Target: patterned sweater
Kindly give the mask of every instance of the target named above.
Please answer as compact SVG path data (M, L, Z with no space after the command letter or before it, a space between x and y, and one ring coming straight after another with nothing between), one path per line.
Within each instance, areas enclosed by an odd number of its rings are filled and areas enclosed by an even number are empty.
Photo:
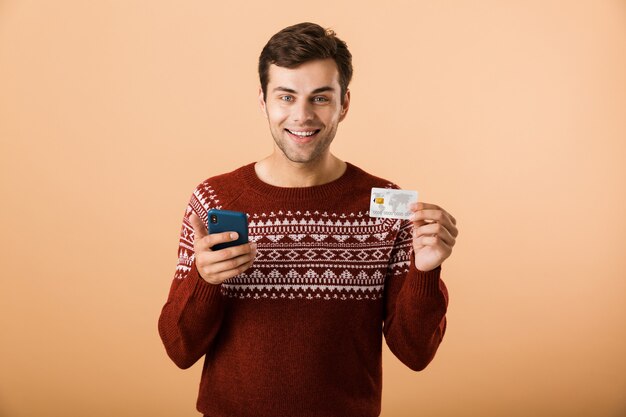
M169 294L159 319L159 332L169 357L181 368L187 368L205 356L196 409L209 417L362 417L379 416L381 409L382 372L382 337L396 357L414 371L423 370L433 358L446 330L447 289L440 277L441 267L425 273L416 269L412 247L412 224L405 220L371 218L368 214L371 187L398 188L395 184L369 174L350 163L341 177L327 184L300 188L276 187L263 182L257 176L252 163L231 172L210 178L199 184L193 193L184 215L178 250L179 260ZM218 285L213 285L200 278L194 262L193 233L188 217L193 210L205 221L210 208L242 211L248 214L250 240L257 243L257 256L251 269Z

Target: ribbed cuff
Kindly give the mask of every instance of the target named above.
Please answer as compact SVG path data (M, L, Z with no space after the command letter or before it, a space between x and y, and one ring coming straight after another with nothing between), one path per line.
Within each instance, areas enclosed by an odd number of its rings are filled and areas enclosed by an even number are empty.
M439 292L439 281L441 268L440 266L432 270L426 272L415 269L415 273L409 274L408 281L409 288L418 295L423 296L428 296L433 295Z
M440 290L439 286L441 271L441 265L430 271L422 271L416 268L415 263L414 253L412 253L410 259L410 267L407 278L407 282L408 288L418 296L429 296L437 294Z

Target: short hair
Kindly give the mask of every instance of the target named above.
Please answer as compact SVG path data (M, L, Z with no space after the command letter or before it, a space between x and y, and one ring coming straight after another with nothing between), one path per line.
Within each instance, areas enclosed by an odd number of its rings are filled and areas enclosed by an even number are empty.
M339 74L339 82L341 90L341 103L342 103L353 74L352 57L345 42L338 38L332 29L324 29L320 25L308 22L304 22L287 27L272 36L263 49L260 55L258 69L264 101L266 98L270 64L288 68L294 68L308 61L319 59L331 58L335 61Z

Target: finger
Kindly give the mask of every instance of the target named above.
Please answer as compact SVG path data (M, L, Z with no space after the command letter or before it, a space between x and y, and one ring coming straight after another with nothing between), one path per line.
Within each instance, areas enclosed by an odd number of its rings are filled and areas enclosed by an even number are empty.
M241 271L241 267L246 264L253 262L254 258L256 254L256 250L226 260L211 264L204 269L204 272L215 277L219 276L221 274L236 271ZM241 272L237 272L236 274Z
M432 223L414 229L414 239L426 235L438 235L448 246L453 247L455 243L455 239L448 229L440 223Z
M208 235L204 237L202 242L204 250L210 250L218 252L218 251L233 248L225 248L216 250L212 249L217 244L230 242L234 241L238 239L238 232L221 232L219 233L213 233Z
M189 221L194 231L194 240L198 240L208 235L207 229L203 222L195 212L192 212L189 217Z
M196 260L197 267L200 274L205 280L213 284L219 284L224 280L234 276L249 268L255 260L257 253L256 243L251 243L234 247L242 250L244 246L248 246L248 250L243 256L249 256L248 265L244 268L237 266L246 259L240 257L230 258L226 261L216 262L215 258L223 256L222 252L232 252L229 247L216 251L208 251L197 253ZM240 259L228 265L229 260L238 258ZM233 270L230 266L235 266Z
M435 221L443 219L447 215L442 210L430 209L422 209L415 211L411 214L410 218L413 220L430 220Z
M415 212L411 215L410 219L414 224L416 226L421 226L425 224L438 223L442 223L450 232L454 236L458 235L458 231L455 225L454 220L448 213L442 210L422 210Z
M236 257L250 253L252 250L256 250L256 243L245 243L243 244L229 247L216 250L212 250L211 254L209 258L211 263L216 263L231 259Z
M410 220L415 223L419 226L424 224L428 224L436 222L442 222L447 221L451 222L445 212L438 210L425 210L420 210L413 213L412 214L409 219Z
M415 202L410 205L410 209L413 211L428 209L439 210L442 209L437 205L424 202Z
M419 219L414 220L415 216L413 215L412 214L409 218L409 220L412 224L414 228L416 228L427 224L431 224L433 222L431 221L427 221L424 219L419 218Z
M456 238L458 235L458 230L457 228L448 217L444 215L440 220L436 220L428 219L420 220L413 222L414 229L421 227L425 225L435 225L439 224L445 228L449 233L451 237Z
M440 247L447 253L451 253L452 250L450 246L445 242L437 235L424 235L416 238L416 246L419 248L426 246L435 247Z
M456 219L449 213L444 209L437 205L423 202L417 202L410 205L410 210L414 212L414 213L419 211L428 210L442 211L450 220L452 224L456 225Z

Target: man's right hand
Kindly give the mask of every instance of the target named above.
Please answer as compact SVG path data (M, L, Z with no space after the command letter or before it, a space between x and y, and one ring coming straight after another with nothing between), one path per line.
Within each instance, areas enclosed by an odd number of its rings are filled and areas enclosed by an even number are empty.
M196 213L193 211L189 217L189 221L193 228L194 232L194 249L196 266L200 276L206 281L212 284L217 285L245 271L252 265L257 252L256 243L245 243L241 245L217 250L210 250L214 245L236 240L239 235L235 232L228 232L209 234L206 227Z

